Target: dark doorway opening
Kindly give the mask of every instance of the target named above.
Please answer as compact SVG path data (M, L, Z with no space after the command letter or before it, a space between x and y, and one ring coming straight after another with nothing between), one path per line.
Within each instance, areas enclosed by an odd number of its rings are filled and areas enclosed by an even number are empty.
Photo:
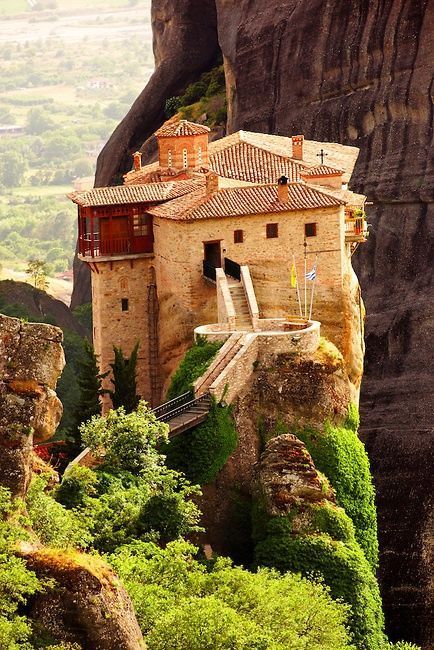
M204 259L207 263L215 268L221 268L221 248L220 241L216 241L212 242L204 242Z

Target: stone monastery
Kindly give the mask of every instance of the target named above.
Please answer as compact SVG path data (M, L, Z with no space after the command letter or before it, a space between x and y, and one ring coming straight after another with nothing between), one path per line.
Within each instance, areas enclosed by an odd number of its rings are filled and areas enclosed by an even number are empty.
M358 282L351 265L351 256L357 245L366 239L366 224L363 210L365 198L347 189L359 150L353 147L304 140L303 136L284 137L241 131L209 144L209 127L173 118L157 130L159 161L142 167L140 153L135 153L133 169L124 176L124 185L74 192L68 196L78 205L79 231L79 256L91 268L95 350L105 371L112 360L114 344L128 356L138 340L140 346L137 369L138 391L153 406L161 402L167 381L191 341L194 331L225 339L233 332L287 331L307 327L312 299L314 320L321 321L322 332L340 349L346 362L348 374L357 391L362 372L363 356L362 326L363 310Z

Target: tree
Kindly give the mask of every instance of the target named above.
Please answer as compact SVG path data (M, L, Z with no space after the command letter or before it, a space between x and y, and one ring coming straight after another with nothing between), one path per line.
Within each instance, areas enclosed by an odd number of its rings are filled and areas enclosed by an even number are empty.
M113 408L116 409L122 406L128 414L136 409L139 403L140 398L137 393L136 375L136 371L139 343L137 342L129 358L125 358L121 348L113 347L114 353L114 361L110 366L113 372L113 379L110 380L115 389L109 393L112 400Z
M30 110L28 114L27 123L27 129L30 134L34 135L38 135L47 131L54 127L54 123L49 113L45 110L39 107L37 107Z
M20 186L27 168L27 163L24 157L18 151L11 150L11 151L2 153L2 158L0 168L0 182L6 187L15 187Z
M109 373L100 373L99 369L98 360L92 344L85 338L83 342L84 357L78 362L79 370L79 374L77 380L80 392L80 397L75 409L76 429L74 435L74 440L76 448L81 448L81 437L79 428L82 423L86 422L96 415L101 415L101 404L99 397L109 392L102 388L102 381Z
M48 282L47 278L48 270L46 262L42 260L36 259L32 259L28 261L28 265L26 270L26 274L29 275L34 284L35 287L43 291L47 290L48 286Z

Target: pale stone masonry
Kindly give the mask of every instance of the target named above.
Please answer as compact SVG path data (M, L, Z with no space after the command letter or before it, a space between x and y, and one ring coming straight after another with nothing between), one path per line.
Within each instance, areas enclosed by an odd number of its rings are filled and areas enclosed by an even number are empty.
M79 253L92 270L92 291L95 349L104 372L113 359L113 345L120 347L127 356L139 341L138 386L140 394L154 406L161 401L170 376L191 341L195 327L218 322L218 313L227 308L235 294L233 274L238 274L250 308L256 298L259 313L252 314L251 329L263 318L280 318L300 313L295 289L291 287L291 272L294 259L300 292L304 301L304 273L317 266L313 319L321 321L322 332L342 350L353 385L357 388L362 374L363 352L362 330L363 310L357 281L351 265L351 255L357 245L366 239L366 225L362 211L365 198L346 189L358 154L354 147L307 141L300 135L292 139L242 131L208 145L208 127L174 119L165 124L156 134L159 145L160 162L143 167L139 151L134 156L133 170L126 175L124 186L75 192L69 196L79 207ZM327 165L318 165L317 153L321 147L327 151ZM226 274L233 288L221 285L217 292L215 281ZM247 322L231 312L232 324ZM312 284L308 281L308 302ZM240 267L247 269L243 278Z

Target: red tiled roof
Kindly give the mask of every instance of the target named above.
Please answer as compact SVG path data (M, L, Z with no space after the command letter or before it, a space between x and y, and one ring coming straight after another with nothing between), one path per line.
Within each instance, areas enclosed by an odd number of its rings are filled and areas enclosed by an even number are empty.
M220 176L255 183L275 183L283 175L287 176L291 182L300 179L300 172L304 170L304 165L267 150L242 141L233 145L210 154L210 168Z
M344 173L343 171L329 166L323 165L318 165L312 168L304 169L301 172L303 176L311 177L332 176L341 175Z
M289 197L288 202L278 202L277 185L265 185L223 189L208 196L203 188L163 205L157 206L148 210L151 214L160 217L178 220L189 220L219 218L231 216L243 216L267 213L276 213L344 205L344 201L340 200L333 196L321 192L303 183L292 183L288 185Z
M169 137L184 136L205 134L210 132L210 128L206 126L190 122L186 120L180 120L175 122L167 122L159 129L154 133L158 137Z
M128 204L141 203L157 203L167 201L181 196L196 190L204 185L204 179L191 179L187 180L175 181L160 183L151 183L139 185L127 185L97 188L86 191L79 191L68 194L68 197L75 203L83 207L89 207Z

